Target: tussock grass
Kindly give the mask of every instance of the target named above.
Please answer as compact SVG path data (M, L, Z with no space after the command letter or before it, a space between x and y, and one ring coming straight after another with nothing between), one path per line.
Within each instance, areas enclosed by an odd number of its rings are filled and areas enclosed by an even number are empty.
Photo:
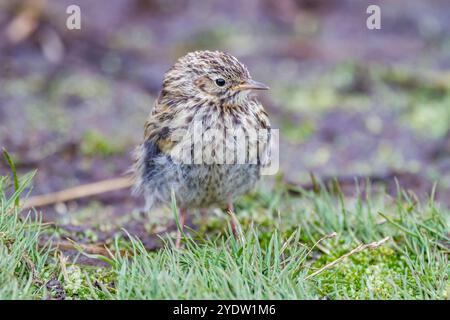
M37 242L42 229L38 221L28 218L23 219L19 217L20 208L14 203L31 180L32 174L19 179L19 188L8 197L6 192L12 188L8 178L0 178L0 299L40 299L55 296L54 292L47 292L48 282L53 279L60 282L65 297L69 299L446 299L448 295L449 211L439 206L433 199L420 203L399 188L399 196L395 199L383 194L360 193L354 197L344 197L338 189L334 192L322 191L317 193L300 190L301 197L289 197L286 187L279 185L269 190L262 189L241 199L236 209L243 235L235 240L224 217L209 216L199 231L188 230L184 235L182 251L175 249L172 239L167 236L164 247L157 251L147 251L139 240L130 235L128 240L118 236L111 248L111 256L98 257L109 264L110 268L97 268L70 264L48 248L38 249ZM176 215L176 205L172 209Z
M177 252L169 241L166 248L157 252L146 252L141 243L134 238L131 243L133 253L131 257L114 256L113 270L117 279L116 297L124 299L208 298L235 299L417 299L443 299L447 296L449 271L447 257L449 245L447 223L448 211L439 208L432 199L422 206L412 200L403 192L397 199L381 196L374 204L369 196L346 199L339 193L336 197L326 191L319 195L304 191L302 199L285 199L286 194L281 192L280 197L274 197L282 209L274 215L261 207L257 212L265 212L257 227L243 218L244 240L236 240L230 235L209 240L197 235L185 237L185 249ZM246 199L241 204L242 215L253 214L246 210ZM315 271L329 264L333 265L316 274ZM265 198L263 191L256 197Z
M8 197L5 192L10 182L8 178L4 177L0 177L0 299L29 299L43 296L45 289L44 282L40 279L41 275L48 269L49 257L51 250L45 249L38 249L38 238L41 231L41 225L38 220L34 219L29 215L24 216L19 215L21 210L17 205L19 197L31 180L34 174L30 174L20 179L15 180L15 191Z
M250 226L243 241L228 237L200 242L196 242L190 237L186 239L184 249L180 251L173 249L173 245L169 244L165 249L155 253L147 253L139 241L132 240L132 258L116 256L114 260L114 268L117 278L117 298L124 299L165 299L169 298L194 299L231 299L235 298L248 299L298 299L313 298L312 291L303 280L306 270L302 267L306 261L308 250L298 242L299 235L298 231L285 241L275 231L270 239L268 247L264 248L260 245L257 230Z

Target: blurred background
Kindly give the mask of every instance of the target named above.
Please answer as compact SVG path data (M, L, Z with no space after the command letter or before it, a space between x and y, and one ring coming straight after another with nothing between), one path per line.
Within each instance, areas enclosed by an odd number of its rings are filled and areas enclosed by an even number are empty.
M159 91L164 73L179 57L192 50L206 49L227 51L247 65L254 78L268 84L272 90L260 95L275 128L280 128L281 173L293 183L308 183L310 171L318 177L369 177L382 180L397 177L402 186L419 194L429 192L436 181L439 185L438 200L450 206L450 19L450 0L417 1L303 0L196 1L184 0L54 0L14 1L0 0L0 144L12 154L20 173L38 169L31 194L42 194L123 175L132 162L131 152L141 139L145 120ZM131 212L138 201L130 197L128 190L121 190L89 199L46 208L44 219L70 224L95 224L95 219L119 224L125 213ZM367 8L371 3L381 6L381 30L370 30L366 28ZM68 30L66 8L73 3L81 7L81 30ZM10 173L5 163L0 161L0 174Z

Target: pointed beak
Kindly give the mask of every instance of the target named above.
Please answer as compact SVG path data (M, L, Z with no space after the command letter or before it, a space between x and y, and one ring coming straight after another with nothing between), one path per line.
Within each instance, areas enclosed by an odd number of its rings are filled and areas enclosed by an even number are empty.
M250 79L240 84L235 87L236 90L267 90L270 88L263 83Z

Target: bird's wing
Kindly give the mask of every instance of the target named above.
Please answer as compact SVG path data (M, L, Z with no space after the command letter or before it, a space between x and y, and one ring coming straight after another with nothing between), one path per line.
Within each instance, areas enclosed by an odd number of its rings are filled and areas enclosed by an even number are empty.
M270 158L270 146L272 134L270 122L269 117L263 106L260 102L255 100L256 101L252 101L254 104L254 115L256 119L258 129L262 129L266 131L260 132L261 135L258 138L258 162L262 161L263 162L269 158ZM265 157L265 159L260 159L261 156Z
M134 164L132 170L131 169L135 182L135 192L140 192L145 182L151 180L160 169L156 164L157 159L165 156L170 157L170 152L175 144L170 137L171 131L170 126L170 122L173 116L173 111L161 104L157 101L153 110L146 122L144 128L144 140L136 149L134 155Z
M171 131L171 126L170 124L173 118L174 114L173 110L166 106L157 102L153 111L147 120L145 124L144 131L144 143L150 143L155 144L159 151L160 152L168 154L172 149L175 144L170 138Z

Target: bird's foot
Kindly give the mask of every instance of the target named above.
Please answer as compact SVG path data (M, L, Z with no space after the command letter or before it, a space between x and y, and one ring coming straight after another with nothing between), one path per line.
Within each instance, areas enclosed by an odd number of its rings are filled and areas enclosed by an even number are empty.
M239 239L240 237L244 242L244 239L243 234L236 216L234 212L234 207L232 203L229 203L227 207L227 213L230 215L231 219L231 227L232 233L235 239Z

